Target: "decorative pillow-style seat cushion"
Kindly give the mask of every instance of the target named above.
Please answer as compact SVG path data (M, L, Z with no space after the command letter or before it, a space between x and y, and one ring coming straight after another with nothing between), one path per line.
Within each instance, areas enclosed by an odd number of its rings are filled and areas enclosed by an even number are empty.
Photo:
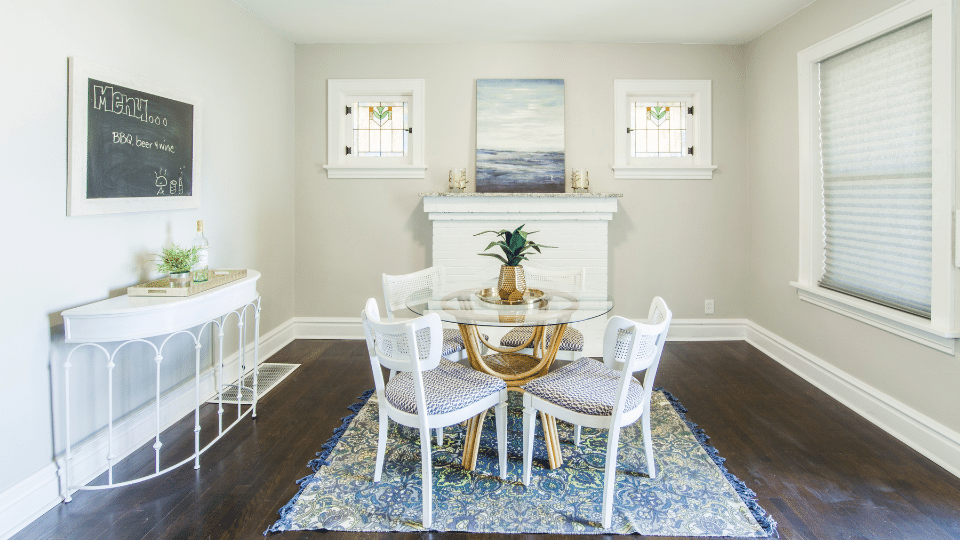
M443 331L443 335L442 356L447 356L464 350L464 345L462 335L459 329L455 328L445 328ZM482 334L484 340L489 341L489 336L486 334Z
M506 388L506 383L501 379L460 365L442 358L437 368L422 372L428 414L433 415L451 412L472 404L481 399ZM413 414L417 413L413 376L411 372L399 372L385 385L385 397L390 404L401 411Z
M519 327L511 330L502 338L500 343L501 347L516 347L528 342L533 334L534 327ZM583 334L574 328L568 326L563 333L559 350L579 352L583 350L584 340ZM546 329L548 344L552 339L556 328L551 326Z
M523 390L542 399L570 410L584 414L609 417L612 413L621 371L609 368L601 362L585 357L579 359L524 385ZM629 411L641 405L643 387L638 380L631 376L625 409Z

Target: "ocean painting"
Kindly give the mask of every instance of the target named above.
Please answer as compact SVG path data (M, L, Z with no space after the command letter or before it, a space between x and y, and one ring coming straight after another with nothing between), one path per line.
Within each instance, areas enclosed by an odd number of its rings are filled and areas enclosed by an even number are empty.
M490 193L561 193L565 191L564 104L564 81L560 79L477 79L477 132L476 191Z

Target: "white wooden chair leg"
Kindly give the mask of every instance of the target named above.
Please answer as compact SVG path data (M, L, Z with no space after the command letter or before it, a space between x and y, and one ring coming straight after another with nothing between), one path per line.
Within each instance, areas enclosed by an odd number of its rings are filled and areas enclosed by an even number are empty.
M429 429L421 429L420 435L421 443L422 465L422 503L423 527L429 529L432 524L432 467L430 437Z
M574 425L574 443L576 447L579 447L581 439L581 426L579 425Z
M497 437L500 477L505 480L507 479L507 443L506 439L507 433L507 419L506 415L507 403L507 389L501 390L501 403L495 406L496 428Z
M531 478L532 460L534 436L536 421L536 410L525 405L523 413L523 485L529 485Z
M374 482L379 482L381 478L384 463L386 442L388 437L389 421L385 407L381 405L379 409L379 428L377 454L374 475Z
M650 424L649 406L648 405L641 419L642 434L644 445L648 474L651 479L656 477L656 466L654 456Z
M615 490L618 449L620 431L619 428L608 431L608 447L606 457L603 490L602 513L602 528L609 528L612 522L613 502L613 498Z
M435 429L436 435L436 440L437 446L442 446L443 444L443 427L439 427Z

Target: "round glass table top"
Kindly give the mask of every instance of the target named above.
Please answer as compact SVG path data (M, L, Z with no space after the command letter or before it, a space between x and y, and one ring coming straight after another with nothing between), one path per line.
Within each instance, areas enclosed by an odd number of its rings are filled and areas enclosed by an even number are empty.
M604 315L613 308L613 300L604 292L587 289L577 292L567 292L545 288L529 289L521 303L511 305L502 303L494 289L477 287L459 290L425 290L414 293L405 302L408 309L418 315L436 314L445 322L483 326L517 327L522 326L541 326L574 323Z

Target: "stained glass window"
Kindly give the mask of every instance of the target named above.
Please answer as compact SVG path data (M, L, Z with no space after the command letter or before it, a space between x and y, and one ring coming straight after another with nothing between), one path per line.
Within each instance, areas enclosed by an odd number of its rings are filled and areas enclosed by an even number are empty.
M677 157L688 155L688 150L686 144L686 126L687 104L683 102L631 102L630 121L631 153L633 157Z
M353 104L354 118L353 138L356 155L363 157L381 157L406 156L408 152L408 142L409 108L406 102L360 102Z

